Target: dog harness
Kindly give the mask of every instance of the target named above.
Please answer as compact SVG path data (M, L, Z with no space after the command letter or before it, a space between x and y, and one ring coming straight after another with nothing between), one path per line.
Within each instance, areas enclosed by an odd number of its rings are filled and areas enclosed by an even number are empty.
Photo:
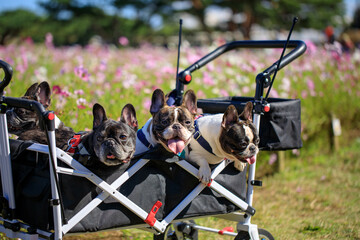
M194 122L195 132L193 136L196 141L206 150L210 153L214 155L215 155L212 150L212 149L210 145L202 135L199 129L197 122L198 118L199 118L203 116L199 116Z
M145 146L149 149L152 149L153 147L151 143L149 143L149 142L146 138L145 134L143 133L142 128L137 131L137 136L138 138L144 146Z
M76 153L76 149L78 149L77 154L81 155L82 156L88 156L90 155L88 151L86 150L85 146L81 143L82 135L83 134L76 134L70 139L69 139L68 143L68 147L66 151L67 152L75 154Z

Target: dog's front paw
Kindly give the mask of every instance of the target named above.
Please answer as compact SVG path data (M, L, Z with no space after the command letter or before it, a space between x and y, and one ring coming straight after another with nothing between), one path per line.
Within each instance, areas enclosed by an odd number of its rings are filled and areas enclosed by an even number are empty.
M211 182L211 170L209 166L207 165L205 166L200 166L198 174L199 180L200 181L205 184L207 184Z
M234 163L234 167L240 171L243 171L245 169L246 165L247 164L239 161L235 161Z

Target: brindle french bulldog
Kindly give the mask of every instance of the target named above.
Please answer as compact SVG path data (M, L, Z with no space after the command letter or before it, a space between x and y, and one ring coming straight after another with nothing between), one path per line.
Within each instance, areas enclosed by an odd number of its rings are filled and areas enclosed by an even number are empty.
M35 112L24 108L18 108L14 107L6 111L6 115L8 128L8 132L11 134L19 135L25 132L30 130L39 128L39 118ZM51 90L48 82L44 81L39 84L35 83L28 88L25 94L22 98L29 100L34 100L40 102L46 110L48 108L51 102ZM55 127L57 128L64 124L55 116Z
M138 121L137 123L135 108L130 104L125 105L122 110L120 122L107 118L104 108L99 104L95 104L93 107L93 130L81 137L81 147L80 152L87 152L87 154L75 154L73 157L86 166L92 165L99 161L108 166L113 166L125 163L128 163L135 153L136 133L138 126Z

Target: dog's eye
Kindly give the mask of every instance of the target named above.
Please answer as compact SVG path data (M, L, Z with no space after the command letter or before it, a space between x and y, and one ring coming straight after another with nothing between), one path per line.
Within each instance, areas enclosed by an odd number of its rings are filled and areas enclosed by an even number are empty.
M104 137L100 136L98 136L97 139L99 141L103 141Z
M245 149L248 145L246 142L242 142L241 144L240 142L240 147L241 149Z
M167 125L168 123L168 121L166 120L162 120L161 123L163 125Z
M187 125L190 125L191 123L191 121L185 121L186 126Z
M127 136L125 135L120 135L119 139L120 137L120 140L126 140L127 138Z

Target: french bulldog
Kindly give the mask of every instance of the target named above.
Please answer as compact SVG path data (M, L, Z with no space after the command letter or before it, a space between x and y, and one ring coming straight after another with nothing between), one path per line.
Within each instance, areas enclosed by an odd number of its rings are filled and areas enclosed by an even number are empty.
M26 131L39 128L39 118L35 112L33 111L22 108L18 108L14 107L6 111L6 115L8 128L8 132L11 134L18 135ZM51 102L51 90L48 82L44 81L39 84L35 83L28 88L25 94L22 98L24 99L33 100L40 102L46 110L48 108ZM64 125L59 119L59 118L55 116L55 126L57 129L60 125Z
M235 106L231 105L228 107L224 114L209 115L198 118L195 123L196 127L196 131L190 144L185 151L185 159L197 164L199 166L199 170L198 174L199 180L205 184L211 182L211 170L209 164L217 164L226 159L233 160L235 168L242 172L245 167L246 163L251 164L255 162L258 151L259 137L255 126L252 122L252 110L253 106L251 102L248 102L240 116L239 116Z
M178 155L182 153L184 149L189 143L194 132L194 118L197 112L197 99L195 93L191 90L186 91L184 95L182 106L170 106L167 104L166 97L161 89L157 89L153 92L150 110L152 116L140 130L138 131L136 141L136 148L135 155L141 154L158 145L159 144L163 146L167 151L172 152Z
M100 162L107 166L115 166L129 162L135 152L136 137L136 133L138 126L135 109L132 104L126 104L122 110L120 121L117 121L107 118L105 110L101 105L96 103L93 107L93 130L81 136L81 144L78 145L78 152L75 152L74 157L76 159L85 166L91 166L98 162Z

